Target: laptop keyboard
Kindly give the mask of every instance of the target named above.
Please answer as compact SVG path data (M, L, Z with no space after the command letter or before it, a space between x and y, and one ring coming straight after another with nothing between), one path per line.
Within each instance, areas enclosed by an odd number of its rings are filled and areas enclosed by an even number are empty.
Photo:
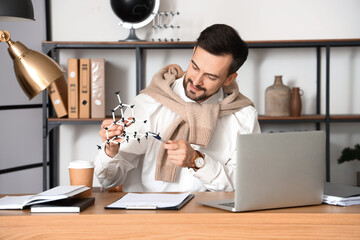
M226 207L232 207L233 208L235 204L234 202L231 202L227 203L222 203L218 205L228 206Z

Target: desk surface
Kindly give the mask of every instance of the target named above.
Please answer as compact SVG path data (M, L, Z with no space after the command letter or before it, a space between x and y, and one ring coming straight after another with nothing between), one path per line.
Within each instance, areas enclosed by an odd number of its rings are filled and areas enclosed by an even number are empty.
M195 198L180 210L105 210L104 207L121 197L125 193L94 192L93 195L96 199L94 205L80 213L32 213L28 210L0 210L0 239L66 239L70 238L83 239L114 239L118 238L131 239L241 239L262 238L287 239L291 238L322 239L360 239L360 205L348 207L340 207L328 205L323 205L238 213L233 213L200 205L196 202L224 198L233 198L233 192L203 193L196 193Z

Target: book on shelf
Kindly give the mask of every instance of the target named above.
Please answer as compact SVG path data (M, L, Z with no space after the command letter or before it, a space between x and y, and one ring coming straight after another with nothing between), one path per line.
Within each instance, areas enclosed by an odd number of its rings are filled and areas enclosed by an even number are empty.
M0 209L23 209L32 205L42 203L54 201L71 197L75 196L89 189L88 187L81 185L79 186L59 186L37 194L35 195L8 196L0 198Z
M79 61L78 59L70 58L72 59L68 59L68 67L67 71L68 81L68 117L71 118L78 118L79 116Z
M50 202L37 204L31 206L31 210L29 210L33 213L51 213L60 212L65 213L63 212L70 213L78 213L84 210L95 203L95 198L93 197L89 197L83 198L79 197L75 197L73 198L68 198Z
M344 185L340 184L330 183L326 182L324 186L324 190L323 201L324 203L333 205L342 206L360 205L360 187Z
M67 94L67 85L66 81L64 77L61 77L56 80L52 83L50 85L47 89L53 106L55 110L57 117L60 118L65 116L68 114L67 109L67 103L68 99Z
M103 58L94 58L96 59L91 59L91 105L90 103L91 111L91 118L105 118L105 59Z
M90 118L90 66L90 59L85 58L80 59L79 76L79 118Z

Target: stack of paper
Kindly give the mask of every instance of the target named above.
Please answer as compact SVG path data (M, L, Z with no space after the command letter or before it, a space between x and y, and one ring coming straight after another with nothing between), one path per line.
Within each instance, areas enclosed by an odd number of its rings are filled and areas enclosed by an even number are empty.
M179 194L173 193L166 193L154 194L144 193L140 194L136 193L128 193L118 200L111 204L105 207L105 209L160 209L177 210L184 206L184 205L194 197L194 195L189 193L183 193Z
M324 195L323 198L324 203L333 205L344 206L359 205L360 203L360 196L350 197L342 197L330 196Z
M323 202L327 204L342 206L360 205L360 187L349 186L331 183L325 183L324 189Z

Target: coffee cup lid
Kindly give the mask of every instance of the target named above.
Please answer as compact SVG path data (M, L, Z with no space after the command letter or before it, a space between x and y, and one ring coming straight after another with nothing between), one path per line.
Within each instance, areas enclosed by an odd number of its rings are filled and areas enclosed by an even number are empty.
M91 161L81 160L74 160L76 161L71 161L69 164L69 168L93 168L94 166L92 162Z

